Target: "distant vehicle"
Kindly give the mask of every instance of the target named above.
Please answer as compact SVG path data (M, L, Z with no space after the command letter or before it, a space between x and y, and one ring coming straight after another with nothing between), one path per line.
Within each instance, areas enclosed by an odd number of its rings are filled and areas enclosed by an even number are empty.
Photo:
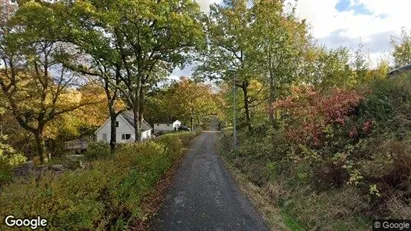
M388 73L388 77L390 78L403 74L407 72L411 72L411 64L408 65L407 65L400 67L396 68L392 70Z
M183 125L179 126L178 130L181 131L191 131L189 130L191 129L186 126Z

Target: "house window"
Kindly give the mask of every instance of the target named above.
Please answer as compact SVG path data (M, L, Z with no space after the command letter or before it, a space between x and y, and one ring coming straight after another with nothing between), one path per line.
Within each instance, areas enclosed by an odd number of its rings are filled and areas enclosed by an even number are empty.
M129 140L131 138L131 134L122 134L122 139L125 140Z
M116 121L116 127L119 127L119 123L120 122Z
M168 128L170 125L171 124L167 124Z
M102 139L105 141L107 141L107 134L102 134Z

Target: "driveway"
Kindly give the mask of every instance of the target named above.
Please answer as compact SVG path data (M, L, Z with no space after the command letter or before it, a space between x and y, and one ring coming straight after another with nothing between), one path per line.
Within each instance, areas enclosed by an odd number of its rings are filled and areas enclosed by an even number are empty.
M152 229L155 230L180 231L191 230L195 231L200 230L213 230L217 231L246 230L254 231L261 230L268 230L261 216L246 197L240 191L233 179L220 158L216 153L215 147L218 131L206 131L192 141L191 148L182 165L178 171L175 181L157 215L153 220ZM214 122L212 127L216 127L216 122Z

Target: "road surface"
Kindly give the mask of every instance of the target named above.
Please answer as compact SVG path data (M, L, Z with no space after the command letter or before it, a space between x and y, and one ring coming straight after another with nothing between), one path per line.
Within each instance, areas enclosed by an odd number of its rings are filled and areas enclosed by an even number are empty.
M220 158L216 153L215 146L217 135L217 131L205 131L198 137L193 140L190 150L177 173L175 181L168 194L165 201L160 209L151 226L153 230L166 231L184 231L188 230L192 231L209 230L217 231L246 230L254 231L263 230L268 230L261 216L255 209L245 196L240 192L236 184ZM214 122L212 127L215 128L216 122Z

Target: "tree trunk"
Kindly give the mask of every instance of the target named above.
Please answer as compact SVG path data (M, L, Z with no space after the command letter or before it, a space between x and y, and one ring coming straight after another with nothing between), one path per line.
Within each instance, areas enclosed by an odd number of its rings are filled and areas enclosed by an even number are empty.
M274 95L274 81L273 76L272 78L270 73L270 78L269 93L269 97L268 101L269 107L269 121L271 125L274 125L274 107L273 105L275 96Z
M140 87L140 100L139 111L139 115L138 124L141 131L142 129L142 125L144 118L144 103L145 105L144 98L145 98L144 91L144 87ZM138 133L141 134L141 133L142 132Z
M139 112L138 108L133 108L133 120L135 132L135 142L139 142L141 138L140 136L141 132L140 119Z
M45 142L43 136L43 129L41 129L39 128L35 133L34 131L35 141L36 141L37 155L38 155L40 159L40 163L43 164L45 159L44 157L45 153Z
M244 96L243 98L244 100L244 105L246 121L246 125L249 131L253 130L252 129L250 115L249 105L248 88L248 83L244 82L241 88L242 88Z
M269 121L272 127L274 124L274 110L273 106L274 100L274 74L272 68L272 59L270 50L269 52L269 56L268 60L269 64L269 97L268 101L269 111Z
M110 110L110 121L111 119L110 127L111 125L110 134L110 150L112 154L114 154L116 146L116 133L117 123L116 117L117 119L117 115L114 111Z
M131 103L133 114L133 119L135 134L135 142L139 142L141 139L141 133L140 114L141 98L142 85L141 80L142 82L141 77L140 77L137 83L137 86L133 89L134 93L134 96Z
M193 128L193 114L192 112L190 120L191 124L191 131L195 130Z

